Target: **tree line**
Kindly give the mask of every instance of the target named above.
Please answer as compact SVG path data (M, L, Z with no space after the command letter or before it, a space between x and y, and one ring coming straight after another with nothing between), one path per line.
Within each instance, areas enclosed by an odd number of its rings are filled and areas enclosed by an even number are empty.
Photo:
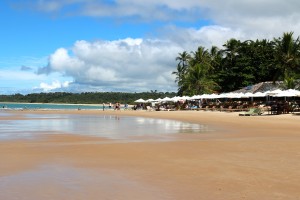
M213 45L209 50L199 45L197 50L189 53L185 51L179 54L176 58L178 62L176 71L172 72L176 77L175 81L178 85L177 95L192 95L208 93L218 93L234 91L260 82L271 81L283 81L286 89L294 88L299 85L300 71L300 42L299 37L295 39L292 32L283 33L283 36L272 40L263 39L254 41L252 40L241 41L236 39L230 39L224 44L222 50Z
M0 95L0 102L9 102L32 103L60 103L81 104L92 104L113 103L117 103L115 102L132 104L136 100L141 98L145 100L150 99L150 98L155 99L167 97L172 97L176 96L176 92L159 92L155 91L136 93L109 92L95 92L73 93L62 92L46 93L33 93L24 95L22 94L4 95Z

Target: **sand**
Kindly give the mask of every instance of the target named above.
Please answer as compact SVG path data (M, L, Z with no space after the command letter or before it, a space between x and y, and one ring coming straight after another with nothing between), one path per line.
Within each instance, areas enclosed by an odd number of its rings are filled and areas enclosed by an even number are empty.
M300 199L300 116L289 114L282 115L246 116L240 116L236 113L201 111L161 111L157 112L141 111L117 111L82 110L78 111L11 111L16 115L10 116L0 116L0 120L12 119L16 120L21 119L24 113L37 113L46 115L50 113L87 114L96 114L140 116L154 118L173 119L196 123L206 124L214 128L214 133L180 135L176 141L164 142L110 142L105 139L75 135L46 135L34 140L22 140L0 141L0 199L20 199L24 200L51 199L61 200L66 199L120 199L124 200L131 199L155 200L166 199L195 199L212 200L221 199L225 200L246 199L252 200L275 199Z

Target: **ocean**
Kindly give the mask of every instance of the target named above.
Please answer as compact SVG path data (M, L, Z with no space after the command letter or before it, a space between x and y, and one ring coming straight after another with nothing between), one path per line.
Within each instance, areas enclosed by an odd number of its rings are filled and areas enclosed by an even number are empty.
M0 103L0 109L23 110L21 109L38 110L36 109L45 110L76 110L80 109L84 110L88 110L93 109L91 110L103 109L103 108L102 104L97 105L79 104L58 104L38 103L2 103L4 102ZM105 106L105 109L108 109L108 106Z

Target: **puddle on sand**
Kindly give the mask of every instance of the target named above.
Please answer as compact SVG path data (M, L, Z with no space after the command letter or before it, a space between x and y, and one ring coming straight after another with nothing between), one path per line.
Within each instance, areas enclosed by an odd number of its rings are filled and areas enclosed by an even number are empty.
M0 140L23 139L32 139L42 134L58 134L56 133L74 134L86 136L91 136L117 140L126 140L137 141L146 139L163 140L173 140L174 134L193 133L205 133L210 132L213 130L205 125L177 121L173 120L157 119L137 117L121 116L110 116L88 115L65 115L61 114L47 115L30 114L25 116L27 120L0 120Z
M115 171L109 170L102 171L100 170L94 171L58 165L50 165L48 166L42 166L39 168L32 171L28 171L13 175L0 177L0 199L33 200L68 200L87 199L92 200L105 199L109 199L113 200L118 199L127 200L138 199L149 200L172 199L170 195L161 189L131 179Z

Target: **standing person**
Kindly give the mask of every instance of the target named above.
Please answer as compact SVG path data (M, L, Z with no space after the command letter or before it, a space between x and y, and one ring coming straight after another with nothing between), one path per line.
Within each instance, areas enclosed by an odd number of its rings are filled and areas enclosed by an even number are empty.
M105 103L103 103L103 112L105 109Z
M109 109L111 109L112 105L113 104L109 103Z

